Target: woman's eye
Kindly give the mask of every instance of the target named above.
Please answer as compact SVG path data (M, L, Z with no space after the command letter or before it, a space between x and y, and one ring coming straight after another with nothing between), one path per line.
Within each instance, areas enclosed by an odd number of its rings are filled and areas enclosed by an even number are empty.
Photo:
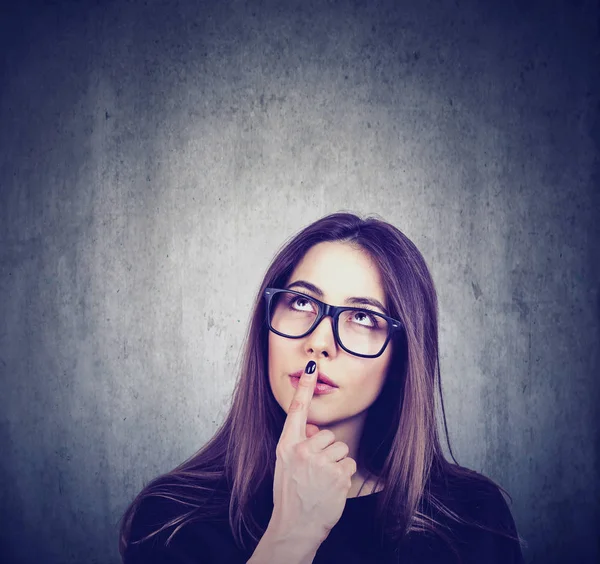
M366 320L368 325L367 326L377 327L378 325L377 321L375 317L366 313L362 311L355 313L355 318L360 317L358 318L362 317L361 321L365 321ZM365 323L360 323L361 325Z
M304 309L303 308L302 304L305 304L309 306L310 308L310 301L304 298L297 298L293 300L292 303L293 306L298 306L296 305L300 304L300 309Z

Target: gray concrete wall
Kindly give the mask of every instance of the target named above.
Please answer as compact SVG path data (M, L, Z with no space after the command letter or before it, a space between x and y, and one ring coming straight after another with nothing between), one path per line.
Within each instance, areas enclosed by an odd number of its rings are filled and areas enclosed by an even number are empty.
M6 563L117 563L117 518L146 481L180 463L208 440L227 411L250 305L269 261L287 237L316 218L341 209L380 215L412 237L431 267L440 297L442 375L452 446L460 463L493 477L513 495L516 524L528 542L527 563L592 562L598 557L598 351L600 318L598 253L598 14L593 2L370 2L368 7L346 2L165 2L132 0L88 6L80 2L16 3L0 25L3 56L0 107L0 455L1 507L0 547Z

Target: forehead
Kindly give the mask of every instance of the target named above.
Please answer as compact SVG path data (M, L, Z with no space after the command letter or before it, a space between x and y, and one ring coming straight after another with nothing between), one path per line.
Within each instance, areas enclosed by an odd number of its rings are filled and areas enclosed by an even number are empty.
M320 288L324 294L323 300L330 303L342 303L347 297L358 296L366 296L376 298L387 306L380 273L376 264L366 251L359 250L347 243L331 242L322 242L311 247L293 271L288 280L288 284L298 280L304 280L310 282Z

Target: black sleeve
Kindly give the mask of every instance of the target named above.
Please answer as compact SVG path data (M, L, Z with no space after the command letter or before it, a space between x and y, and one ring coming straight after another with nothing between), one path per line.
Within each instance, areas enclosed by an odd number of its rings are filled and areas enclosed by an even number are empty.
M138 545L129 545L126 550L122 560L124 564L201 564L196 560L192 560L183 554L178 554L177 550L165 548L159 545L154 545L150 542L146 542Z
M514 537L518 536L516 525L507 503L499 489L495 487L477 502L475 512L480 522L488 527L502 531ZM503 535L489 532L485 532L481 538L481 561L497 564L524 564L524 559L519 541L510 539Z
M133 518L130 536L130 541L127 545L122 560L123 564L203 564L196 557L187 553L186 547L179 544L177 534L169 545L165 543L173 529L167 529L140 543L130 542L139 540L160 528L161 525L176 515L173 505L163 498L150 497L143 500ZM203 551L200 545L201 539L196 539L194 550L201 554Z
M149 497L143 500L133 518L129 542L122 559L124 564L241 564L246 562L251 554L238 549L230 532L228 523L208 522L193 520L177 531L167 546L166 542L175 528L169 527L149 539L137 544L130 541L140 540L174 518L181 515L181 505L163 498Z

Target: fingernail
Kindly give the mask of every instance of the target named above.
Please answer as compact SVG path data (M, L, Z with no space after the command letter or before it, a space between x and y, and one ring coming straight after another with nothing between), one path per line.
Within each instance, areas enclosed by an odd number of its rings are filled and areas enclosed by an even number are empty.
M316 368L316 362L312 360L310 360L307 365L305 369L305 372L308 374L313 374Z

